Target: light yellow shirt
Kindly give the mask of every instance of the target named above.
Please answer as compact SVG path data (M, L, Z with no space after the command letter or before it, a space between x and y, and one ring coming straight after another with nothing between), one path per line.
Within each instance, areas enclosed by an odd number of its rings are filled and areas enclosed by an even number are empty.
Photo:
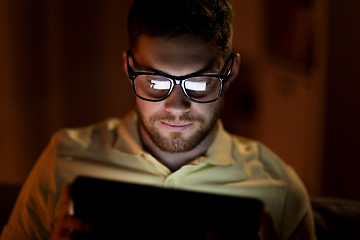
M198 158L176 171L172 172L148 153L143 150L138 132L136 114L132 112L122 119L110 119L100 123L83 128L71 129L64 129L56 133L32 170L22 189L8 223L2 232L1 240L48 239L52 230L59 211L59 198L65 186L73 181L77 176L82 175L129 182L175 188L241 196L254 197L263 201L266 211L272 216L275 226L281 235L281 239L315 239L312 214L309 198L303 185L294 171L259 142L231 135L224 130L220 120L218 123L219 129L215 139L205 155ZM242 216L233 216L234 219Z

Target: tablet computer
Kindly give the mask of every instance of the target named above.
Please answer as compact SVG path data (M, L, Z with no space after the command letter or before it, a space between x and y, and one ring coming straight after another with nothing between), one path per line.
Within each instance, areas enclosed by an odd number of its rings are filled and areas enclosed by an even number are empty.
M77 177L71 189L74 205L74 215L93 224L93 232L85 234L81 233L75 233L75 239L162 239L188 240L207 239L258 239L258 233L260 226L260 217L263 211L263 203L255 199L190 191L165 188L85 177Z

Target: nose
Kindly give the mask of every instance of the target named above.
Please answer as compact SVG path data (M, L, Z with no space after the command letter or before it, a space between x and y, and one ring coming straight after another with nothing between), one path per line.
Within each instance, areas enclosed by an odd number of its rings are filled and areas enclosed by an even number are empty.
M174 115L180 115L184 113L189 111L191 105L191 101L187 98L182 90L181 86L177 85L175 85L173 90L169 97L165 100L165 107L166 111L173 114Z

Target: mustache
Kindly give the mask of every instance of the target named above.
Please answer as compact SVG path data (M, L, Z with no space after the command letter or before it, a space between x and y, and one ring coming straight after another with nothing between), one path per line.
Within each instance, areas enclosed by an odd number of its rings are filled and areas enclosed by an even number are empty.
M155 121L160 121L177 122L195 122L204 123L205 121L203 118L199 117L195 117L184 115L178 116L170 115L167 115L163 116L154 116L149 119L154 122Z

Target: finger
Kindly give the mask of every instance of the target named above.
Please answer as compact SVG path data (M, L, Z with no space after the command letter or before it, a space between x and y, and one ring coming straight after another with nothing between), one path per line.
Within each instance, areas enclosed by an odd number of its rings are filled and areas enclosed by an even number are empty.
M71 231L87 232L91 232L92 230L92 226L91 224L84 221L82 219L71 216L63 216L65 217L61 219L61 225L62 229L67 229Z
M91 232L92 230L92 225L78 218L71 216L67 216L69 215L59 218L54 227L54 229L50 239L53 240L59 240L61 239L68 240L72 239L72 235L74 231L81 232Z
M56 240L73 240L74 238L72 237L73 231L72 231L68 229L62 229L58 236L57 236Z
M61 197L61 205L60 216L64 216L68 215L73 216L74 214L74 205L71 194L71 185L68 185L64 190Z
M73 231L62 226L62 221L58 220L55 225L52 233L49 240L72 240L72 233Z

